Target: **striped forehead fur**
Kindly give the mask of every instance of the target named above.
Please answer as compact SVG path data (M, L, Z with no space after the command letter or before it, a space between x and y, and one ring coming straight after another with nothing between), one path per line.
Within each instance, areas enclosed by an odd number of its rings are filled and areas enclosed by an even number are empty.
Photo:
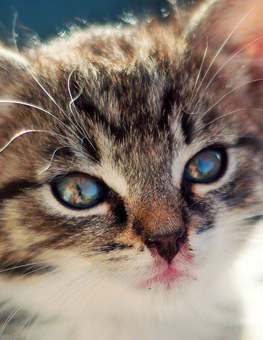
M263 195L263 170L262 61L260 40L262 5L253 0L251 6L256 6L253 13L245 0L205 1L179 23L175 16L163 24L153 20L150 24L142 23L121 28L91 26L64 39L53 39L48 43L14 52L5 47L0 49L0 338L11 340L59 339L96 340L156 340L164 337L168 340L242 340L242 309L230 274L233 262L246 242L262 215ZM257 23L255 28L247 25L252 19Z

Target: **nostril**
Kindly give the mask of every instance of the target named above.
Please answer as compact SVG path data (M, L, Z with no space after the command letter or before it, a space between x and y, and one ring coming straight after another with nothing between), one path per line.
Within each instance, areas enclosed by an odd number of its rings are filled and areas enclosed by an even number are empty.
M184 242L186 238L186 231L180 228L176 232L166 235L155 235L148 238L144 241L145 245L150 249L156 249L157 253L162 257L170 264L172 260L178 252L181 246Z
M177 238L176 241L175 245L179 250L180 248L184 243L186 239L186 235L187 237L186 233L183 233L181 237Z
M149 248L155 248L159 250L163 247L162 243L157 241L158 240L156 240L149 238L149 239L145 241L145 245Z
M175 243L176 248L179 250L181 246L184 242L182 237L178 239L177 239Z

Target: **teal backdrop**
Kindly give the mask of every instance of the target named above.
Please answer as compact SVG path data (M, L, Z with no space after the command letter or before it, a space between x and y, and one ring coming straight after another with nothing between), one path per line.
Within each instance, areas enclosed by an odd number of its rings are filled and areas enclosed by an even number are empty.
M11 35L13 28L13 23L16 22L16 32L22 32L20 36L26 36L33 39L45 40L50 37L55 36L75 27L85 25L86 22L103 24L108 23L115 23L116 25L123 20L133 20L135 17L142 16L152 15L164 17L168 14L171 7L171 3L175 3L176 0L82 0L0 0L0 23L1 27L0 34L0 40L3 40L3 36ZM177 5L186 5L194 0L177 0Z

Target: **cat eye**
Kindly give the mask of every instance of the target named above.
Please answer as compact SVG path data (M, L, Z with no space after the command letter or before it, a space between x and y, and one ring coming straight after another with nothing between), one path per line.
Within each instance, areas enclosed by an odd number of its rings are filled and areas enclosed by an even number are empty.
M224 152L220 150L206 150L200 152L191 159L188 163L185 168L185 172L184 177L186 180L195 182L204 183L210 182L218 178L222 173L224 165Z
M65 203L71 207L84 208L89 208L95 205L100 202L107 197L108 193L107 189L99 182L93 178L87 177L83 175L75 174L77 175L71 174L73 175L68 175L59 180L52 185L55 195Z

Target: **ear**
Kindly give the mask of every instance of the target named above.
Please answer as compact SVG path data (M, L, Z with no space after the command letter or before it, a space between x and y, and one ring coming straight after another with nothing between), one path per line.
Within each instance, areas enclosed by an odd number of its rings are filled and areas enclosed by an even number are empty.
M221 37L226 40L229 36L229 46L232 46L236 51L242 48L251 58L256 59L263 57L263 12L263 4L262 0L225 0L223 1L217 1L211 8L210 13L207 17L212 35L215 34L217 38Z
M257 101L263 94L263 0L210 0L203 3L191 17L188 25L186 34L193 49L203 56L207 48L207 61L223 71L218 75L231 77L234 86L239 86L242 82L248 84L246 91L249 90L249 93L257 97Z
M189 28L193 30L194 26L196 26L199 32L203 31L204 35L208 37L210 44L220 41L223 43L228 38L228 45L233 47L237 50L244 47L246 51L252 58L259 58L263 56L263 0L212 0L204 2L192 17L189 24Z

